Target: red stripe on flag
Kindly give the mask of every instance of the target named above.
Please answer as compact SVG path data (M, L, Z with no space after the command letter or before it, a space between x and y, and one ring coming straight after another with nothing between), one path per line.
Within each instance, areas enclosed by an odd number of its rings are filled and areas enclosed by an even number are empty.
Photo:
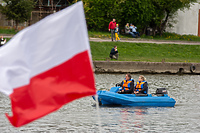
M14 89L14 92L10 96L12 107L13 116L9 117L7 113L6 115L14 127L19 127L39 118L45 115L58 109L63 105L81 97L92 95L95 95L96 93L94 78L92 68L90 63L88 51L85 51L75 56L71 59L45 72L31 78L30 84L25 86Z

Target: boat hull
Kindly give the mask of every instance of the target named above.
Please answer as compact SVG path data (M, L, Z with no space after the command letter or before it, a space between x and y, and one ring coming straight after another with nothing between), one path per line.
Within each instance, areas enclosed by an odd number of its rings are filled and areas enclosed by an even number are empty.
M99 103L103 105L115 105L132 106L141 106L158 107L174 107L174 106L176 102L173 98L171 98L166 94L163 95L165 96L153 96L150 94L149 94L146 96L138 96L134 94L119 94L115 92L105 91L97 91L98 99ZM95 99L94 96L93 98Z

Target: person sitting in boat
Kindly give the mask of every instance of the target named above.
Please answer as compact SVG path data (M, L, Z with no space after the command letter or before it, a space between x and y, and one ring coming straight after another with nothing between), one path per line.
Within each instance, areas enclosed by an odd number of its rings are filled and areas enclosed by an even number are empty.
M136 84L134 94L147 94L148 92L148 84L145 77L142 75L140 75L139 78L139 80Z
M132 79L130 74L128 73L127 73L124 80L121 82L121 87L122 87L119 91L118 93L121 94L132 94L134 89L134 80Z

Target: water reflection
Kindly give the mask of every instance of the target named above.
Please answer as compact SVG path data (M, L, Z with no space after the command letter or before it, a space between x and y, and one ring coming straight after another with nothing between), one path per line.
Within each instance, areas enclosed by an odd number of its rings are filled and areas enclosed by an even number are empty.
M125 132L130 129L134 130L134 132L138 132L142 131L142 129L144 125L143 123L144 115L147 114L147 108L145 108L135 107L131 109L129 108L123 108L120 112L121 116L120 114L120 127L122 130L120 131ZM130 121L130 117L133 117L133 121ZM133 128L130 128L130 124L131 126Z

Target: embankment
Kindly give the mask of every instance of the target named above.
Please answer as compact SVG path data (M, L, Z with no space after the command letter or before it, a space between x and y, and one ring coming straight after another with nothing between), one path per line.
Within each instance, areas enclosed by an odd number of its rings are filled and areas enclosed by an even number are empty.
M200 74L200 63L181 63L163 62L141 62L123 61L93 61L94 69L95 69L95 73L140 73L159 74L164 74L162 73L171 74Z

